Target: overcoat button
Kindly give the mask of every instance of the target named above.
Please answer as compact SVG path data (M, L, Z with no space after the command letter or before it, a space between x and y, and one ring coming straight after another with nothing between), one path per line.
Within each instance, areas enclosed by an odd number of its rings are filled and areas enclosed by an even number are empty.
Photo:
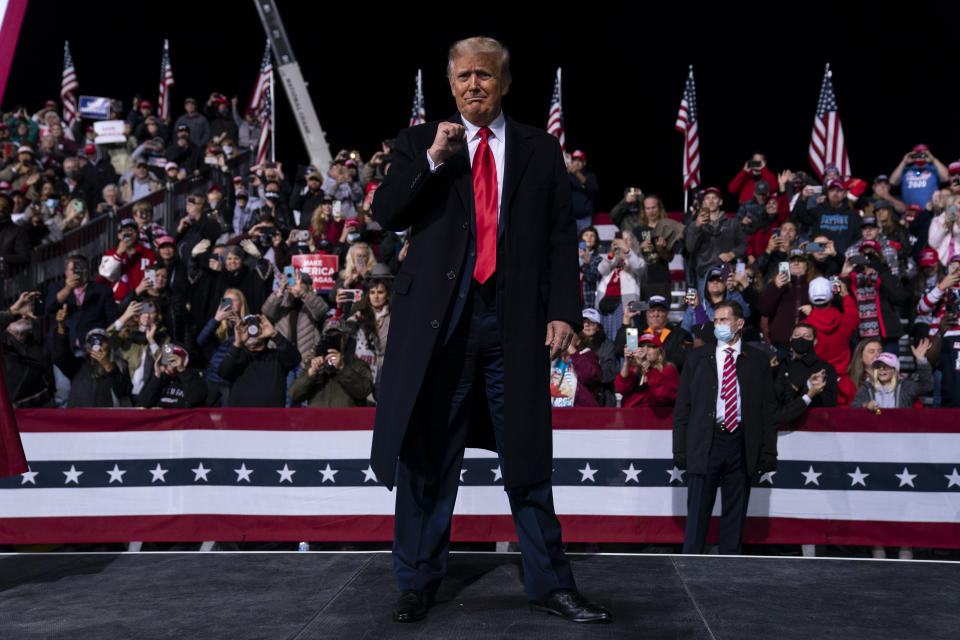
M446 277L451 280L455 279L456 276L455 271L451 270L446 273Z
M434 319L430 323L431 328L435 329L439 329L440 324L438 320Z

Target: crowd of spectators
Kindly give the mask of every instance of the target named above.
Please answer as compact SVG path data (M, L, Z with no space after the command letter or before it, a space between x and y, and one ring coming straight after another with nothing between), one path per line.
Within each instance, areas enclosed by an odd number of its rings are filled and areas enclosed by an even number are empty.
M135 100L127 113L115 102L113 118L125 120L124 141L98 144L92 126L63 126L51 101L33 115L19 106L0 122L0 255L8 267L28 264L32 251L103 215L113 214L115 242L95 263L81 253L64 256L64 275L37 292L24 292L4 315L3 344L11 396L19 407L374 406L386 347L389 335L392 282L406 256L411 234L385 231L370 216L376 188L390 169L391 140L365 160L357 150L341 150L328 167L233 161L257 144L257 122L221 93L212 93L204 104L188 97L173 121L160 120L147 100ZM676 398L679 373L690 348L714 340L712 322L717 304L733 300L745 310L744 339L768 345L781 423L796 421L808 407L960 406L960 223L960 161L945 166L926 145L916 145L890 173L866 182L828 167L822 181L802 171L771 171L762 152L752 155L726 188L708 187L695 194L690 210L670 215L659 197L632 185L609 210L616 232L604 241L595 211L598 181L581 150L567 158L579 242L583 329L550 367L552 404L562 406L670 406ZM145 197L188 180L214 175L219 179L189 193L168 229ZM326 290L291 265L298 254L336 255L340 265L332 286Z

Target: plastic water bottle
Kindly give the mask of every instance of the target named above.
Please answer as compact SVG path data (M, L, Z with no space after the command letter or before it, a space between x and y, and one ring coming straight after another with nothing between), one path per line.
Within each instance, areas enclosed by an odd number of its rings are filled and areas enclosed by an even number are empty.
M309 542L304 541L300 541L298 547L298 551L301 552L306 552L310 550L310 546Z

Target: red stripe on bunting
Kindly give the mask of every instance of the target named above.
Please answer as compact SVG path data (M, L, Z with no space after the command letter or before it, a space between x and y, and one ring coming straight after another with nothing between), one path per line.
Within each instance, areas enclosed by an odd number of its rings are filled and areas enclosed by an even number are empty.
M380 515L354 516L293 516L182 515L168 516L9 518L0 520L0 544L95 543L138 541L153 542L196 542L204 540L235 541L391 541L393 536L393 517ZM747 518L744 543L871 545L960 548L960 523L892 522L770 518ZM581 516L560 516L565 542L638 543L680 543L683 539L685 517ZM452 540L464 542L516 541L516 535L511 516L454 516L452 528ZM713 517L708 542L715 542L718 519Z
M277 430L286 431L315 430L367 430L373 428L375 408L331 409L201 409L179 410L29 409L15 410L20 433L39 432L144 431L179 429ZM912 433L960 433L960 410L931 408L883 410L879 416L864 409L844 409L810 409L799 422L782 426L781 430L799 430L823 432ZM565 408L553 410L553 429L558 430L572 429L587 430L655 430L672 428L673 407L646 407L625 409L601 408Z

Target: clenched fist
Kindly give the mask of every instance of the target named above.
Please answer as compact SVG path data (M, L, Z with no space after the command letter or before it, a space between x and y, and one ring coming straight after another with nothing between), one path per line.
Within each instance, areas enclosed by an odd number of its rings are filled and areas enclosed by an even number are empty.
M438 127L435 139L428 152L434 163L438 165L444 162L450 157L461 149L466 142L466 131L464 125L448 122L441 122Z

